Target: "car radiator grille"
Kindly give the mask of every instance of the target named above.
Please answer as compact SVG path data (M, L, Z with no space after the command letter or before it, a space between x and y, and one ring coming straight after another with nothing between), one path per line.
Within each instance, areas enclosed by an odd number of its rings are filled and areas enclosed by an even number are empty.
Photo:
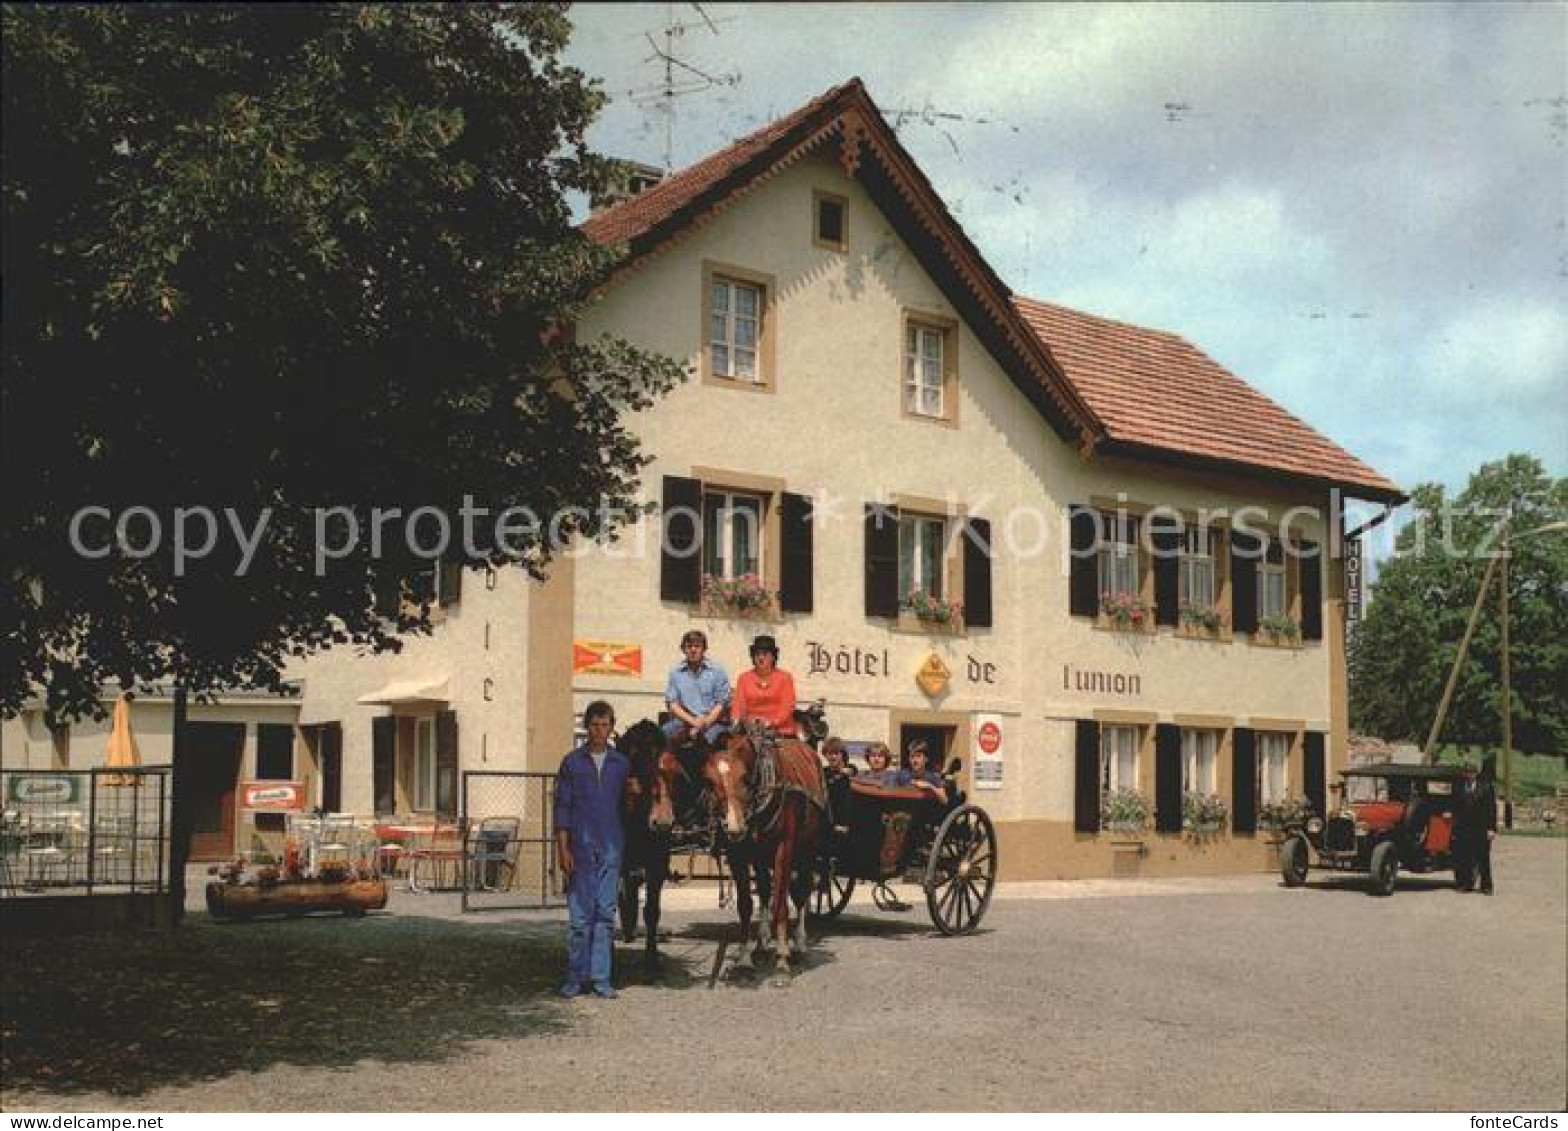
M1352 818L1336 817L1329 820L1325 828L1323 842L1325 850L1333 852L1348 852L1355 848L1355 823Z

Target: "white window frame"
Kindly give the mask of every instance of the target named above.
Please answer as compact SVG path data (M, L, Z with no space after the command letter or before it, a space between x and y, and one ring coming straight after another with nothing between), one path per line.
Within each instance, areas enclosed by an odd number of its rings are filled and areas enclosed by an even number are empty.
M1219 752L1222 734L1219 730L1183 727L1180 732L1183 770L1183 793L1197 793L1205 795L1214 795L1218 793L1218 772Z
M1142 594L1142 566L1139 544L1140 521L1137 515L1100 512L1099 518L1105 533L1098 554L1098 571L1099 593L1128 593L1138 597Z
M945 329L910 320L906 324L904 366L905 408L912 415L936 419L945 418L947 406L945 398L947 333ZM933 342L935 347L934 355L928 351Z
M1289 792L1289 756L1292 744L1292 735L1284 732L1258 731L1256 737L1257 783L1258 806L1286 800Z
M765 377L762 371L762 341L765 289L762 285L715 274L711 282L709 325L707 329L709 357L712 375L755 384L763 384ZM755 312L749 316L740 310L739 297L743 294L751 294ZM742 331L750 325L750 345L740 345ZM746 370L738 361L745 352L750 354L750 370Z
M935 598L944 598L947 589L946 576L947 521L946 517L917 514L899 514L899 584L901 601L917 589Z
M413 807L416 811L434 811L436 804L437 761L435 737L435 719L430 716L422 716L415 719L413 761L414 792Z
M1208 526L1189 524L1184 529L1182 550L1178 563L1178 605L1192 604L1203 609L1213 608L1217 601L1217 579L1214 529Z
M1103 724L1100 728L1101 790L1105 793L1121 790L1140 791L1139 764L1141 741L1141 727L1129 724Z
M734 580L746 574L752 574L760 579L765 576L765 540L767 499L758 493L707 487L703 493L703 572L724 580ZM755 566L750 569L737 568L735 557L736 520L754 512L755 521L751 534L755 555ZM719 544L716 549L710 544L710 506L716 502L721 518L717 528ZM746 506L736 506L737 500L745 500Z
M1272 539L1258 564L1257 573L1257 614L1260 621L1268 617L1289 615L1289 593L1286 562L1280 540Z

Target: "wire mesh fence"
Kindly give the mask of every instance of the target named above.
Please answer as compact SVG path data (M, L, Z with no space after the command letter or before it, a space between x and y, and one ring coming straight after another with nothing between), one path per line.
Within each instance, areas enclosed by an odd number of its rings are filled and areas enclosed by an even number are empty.
M461 826L465 829L462 905L464 911L559 907L564 905L563 878L557 867L552 833L555 774L533 772L465 771L462 776Z
M5 771L0 777L4 806L0 814L0 899L39 894L80 895L166 892L168 888L168 847L171 780L169 767L117 769Z

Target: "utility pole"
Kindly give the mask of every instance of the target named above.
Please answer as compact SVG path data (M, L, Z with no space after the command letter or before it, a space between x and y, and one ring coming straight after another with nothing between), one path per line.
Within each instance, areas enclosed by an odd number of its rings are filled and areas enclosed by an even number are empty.
M1502 532L1500 598L1503 761L1505 784L1504 825L1510 830L1513 826L1513 778L1512 755L1509 585L1511 510Z
M1486 602L1491 582L1499 561L1499 557L1493 557L1489 562L1481 583L1432 725L1422 751L1422 762L1429 764L1433 762L1436 744L1448 711L1482 608Z

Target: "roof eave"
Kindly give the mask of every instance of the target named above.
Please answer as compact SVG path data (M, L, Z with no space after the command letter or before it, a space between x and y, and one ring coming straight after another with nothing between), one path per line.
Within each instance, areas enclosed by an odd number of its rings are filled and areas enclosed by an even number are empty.
M1198 454L1131 441L1107 438L1095 447L1096 454L1242 476L1324 491L1339 489L1346 497L1398 507L1411 497L1396 486L1349 480L1343 477L1312 475L1245 461Z

